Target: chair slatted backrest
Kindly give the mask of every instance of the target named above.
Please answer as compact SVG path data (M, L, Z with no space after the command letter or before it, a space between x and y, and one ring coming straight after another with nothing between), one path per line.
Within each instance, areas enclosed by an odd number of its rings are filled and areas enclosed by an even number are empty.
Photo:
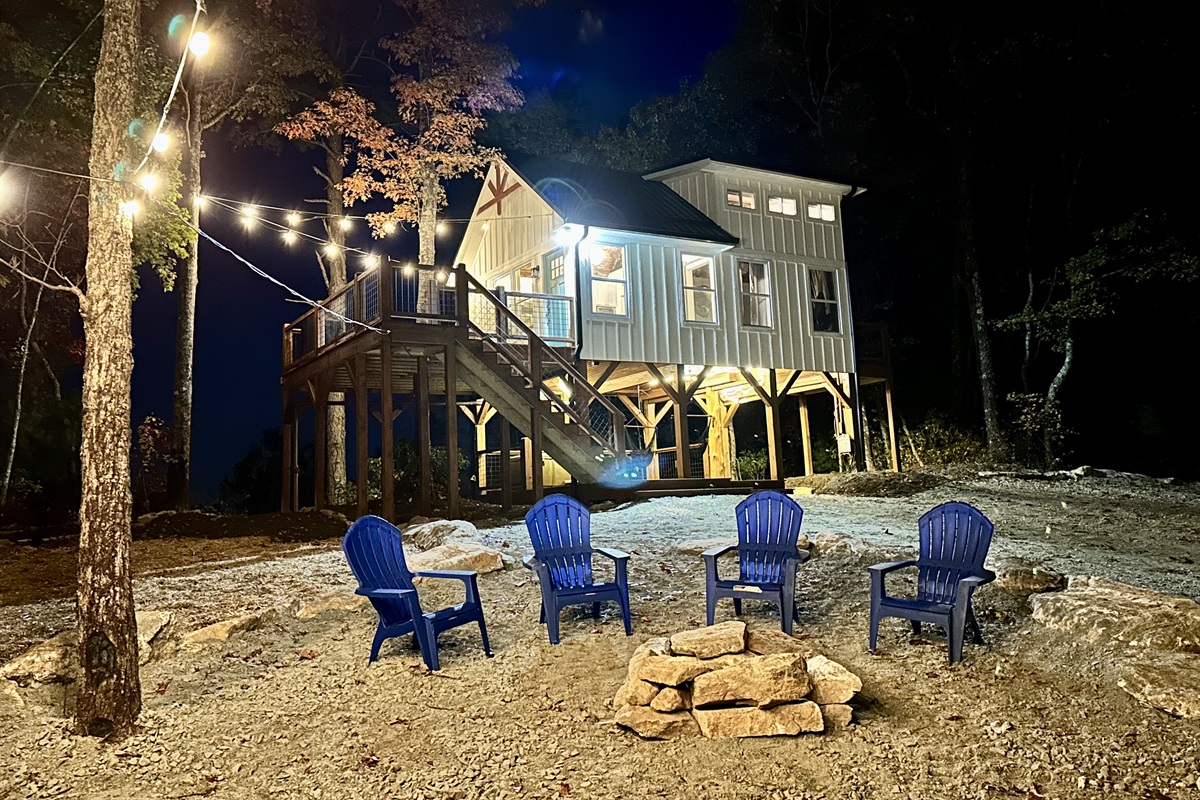
M950 603L955 600L959 580L981 573L994 531L994 525L981 511L969 504L961 502L947 502L928 511L919 520L920 542L920 555L918 561L918 599L931 602Z
M782 570L785 559L797 554L797 544L804 511L795 500L777 491L763 490L751 495L739 503L736 509L739 542L740 580L749 583L779 583L782 579Z
M363 589L414 589L413 576L407 566L402 546L402 534L395 526L383 519L375 516L364 516L353 523L343 538L343 550L352 571ZM386 598L371 598L371 603L379 613L385 625L391 625L407 621L411 616L406 605L398 599Z
M545 497L531 508L525 519L536 557L549 568L554 588L567 589L588 586L593 584L592 553L590 542L590 512L581 502L564 495L556 494Z

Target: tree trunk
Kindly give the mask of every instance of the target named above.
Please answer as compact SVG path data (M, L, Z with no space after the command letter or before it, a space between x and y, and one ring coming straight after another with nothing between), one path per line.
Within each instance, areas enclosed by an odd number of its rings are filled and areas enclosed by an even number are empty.
M423 177L418 213L418 225L419 245L418 264L425 266L434 266L436 255L436 237L439 183L436 173L430 170ZM418 313L430 314L434 312L431 281L428 275L419 275L418 286Z
M128 185L92 181L89 192L89 230L86 268L87 294L81 305L86 346L82 414L80 528L77 603L77 628L82 670L77 686L75 725L81 734L121 736L132 729L141 707L135 616L131 582L130 395L133 364L131 326L132 298L132 223L120 206L132 196ZM100 179L114 175L122 159L131 157L126 127L135 116L140 21L138 0L105 0L103 37L95 75L95 106L89 171Z
M327 290L330 296L345 286L348 281L345 248L345 232L339 223L345 211L341 186L344 176L344 164L342 158L343 142L341 134L331 137L326 150L326 195L328 216L325 223L327 234L337 250L327 255L325 266ZM335 499L338 504L346 502L347 470L346 435L347 427L344 392L330 393L327 414L327 496ZM359 481L365 480L367 476L358 476Z
M178 289L178 307L171 452L168 462L168 501L175 510L185 510L190 504L190 464L193 409L193 377L195 322L199 259L199 236L189 247L188 257L180 264L176 282ZM188 89L187 145L183 165L183 194L193 226L200 227L200 213L202 142L202 84L198 77Z
M995 371L985 313L975 237L975 223L970 188L970 163L969 132L962 131L959 135L958 192L958 259L965 281L978 369L988 451L993 460L1002 460L1007 457L1008 449L1001 423L997 395Z
M24 381L26 374L29 353L31 349L34 330L37 323L44 286L38 285L32 312L27 323L26 332L19 350L19 360L16 380L12 434L3 476L0 480L0 506L4 506L7 502L18 439L22 412ZM21 308L23 313L25 298L25 287L23 283L21 295ZM49 278L50 269L46 269L44 280Z

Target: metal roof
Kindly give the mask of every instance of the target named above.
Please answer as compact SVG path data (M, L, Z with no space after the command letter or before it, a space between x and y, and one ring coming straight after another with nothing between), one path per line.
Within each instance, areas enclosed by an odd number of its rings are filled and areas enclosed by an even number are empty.
M503 160L567 222L612 229L733 245L739 240L661 182L645 179L639 175L542 156L511 156Z

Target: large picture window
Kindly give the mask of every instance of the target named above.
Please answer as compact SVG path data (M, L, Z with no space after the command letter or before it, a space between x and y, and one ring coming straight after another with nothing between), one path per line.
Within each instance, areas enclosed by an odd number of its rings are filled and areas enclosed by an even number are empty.
M683 274L684 311L686 320L696 322L717 323L716 296L714 278L714 260L710 257L683 254L682 258Z
M588 249L591 279L592 311L599 314L627 315L627 282L628 276L624 259L624 247L617 245L592 244Z
M738 261L739 281L741 292L741 325L749 327L771 328L772 324L771 311L770 283L766 264L762 262Z
M808 279L810 300L813 322L813 330L817 332L840 333L839 306L838 302L836 273L830 270L816 269L808 269Z

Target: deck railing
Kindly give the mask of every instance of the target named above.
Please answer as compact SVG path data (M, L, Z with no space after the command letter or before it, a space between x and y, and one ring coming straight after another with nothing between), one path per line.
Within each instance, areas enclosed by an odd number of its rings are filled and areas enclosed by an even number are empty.
M285 367L319 351L362 328L346 322L343 318L354 320L369 325L377 324L381 318L380 276L376 269L360 275L322 303L320 307L311 309L295 321L284 326L283 339L283 359Z

